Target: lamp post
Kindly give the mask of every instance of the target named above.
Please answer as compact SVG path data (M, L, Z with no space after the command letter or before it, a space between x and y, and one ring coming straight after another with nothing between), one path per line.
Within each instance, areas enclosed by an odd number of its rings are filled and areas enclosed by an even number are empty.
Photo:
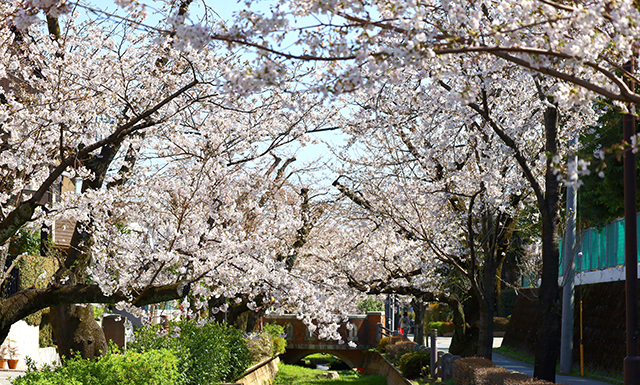
M560 363L560 369L562 373L570 373L572 367L574 303L574 283L576 239L577 190L571 186L567 186L566 195L566 228L563 246L563 290L562 313L561 336ZM571 149L568 162L568 168L577 168L577 157ZM575 148L578 142L577 137L574 137L570 142L570 146Z
M627 355L624 360L624 385L635 385L640 384L640 357L638 357L638 317L637 268L638 264L637 255L636 193L635 160L635 154L630 150L624 151L624 190L625 212L625 263L626 285L626 333ZM627 143L631 143L631 138L635 133L635 116L631 114L624 114L623 119L623 140ZM633 59L624 65L624 69L629 73L634 73ZM626 83L633 92L635 86L634 82L627 78Z

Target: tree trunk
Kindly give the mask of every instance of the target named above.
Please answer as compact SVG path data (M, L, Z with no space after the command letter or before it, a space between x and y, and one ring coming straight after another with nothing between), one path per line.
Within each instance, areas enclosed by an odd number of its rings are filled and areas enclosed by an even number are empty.
M51 307L51 311L50 318L54 335L56 339L59 353L61 357L69 358L73 355L78 354L84 359L93 359L106 353L108 346L103 331L95 320L94 315L93 306L89 304L85 305L77 305L55 306Z
M490 359L492 358L493 332L493 319L495 308L495 293L497 262L495 253L497 236L496 232L487 231L489 235L488 239L493 240L488 242L484 248L484 253L485 259L484 264L482 284L482 295L479 300L480 310L479 319L478 352L478 356ZM499 222L499 218L495 218L495 225L493 222L490 214L487 214L485 219L488 219L485 226L487 230L495 228Z
M545 177L546 189L544 202L539 202L542 221L542 277L538 300L538 308L541 315L542 323L539 328L536 343L535 354L534 377L555 383L556 365L559 351L560 337L560 326L561 318L558 280L559 270L559 263L558 232L560 220L559 211L559 184L551 168L551 161L547 159L547 168ZM557 138L558 112L554 106L550 106L545 110L544 118L546 137L546 151L551 154L556 154L558 149Z
M471 307L475 308L477 306L467 306L466 310L457 299L453 298L449 301L449 305L452 309L453 313L454 332L449 351L451 354L463 356L464 357L475 356L477 352L478 334L477 326L469 325L467 321L467 313L472 312L477 312L477 309L470 309ZM473 300L473 299L469 299L466 301Z
M490 359L492 358L493 333L494 329L493 320L497 306L497 302L500 294L500 277L510 240L515 228L516 221L510 217L505 217L500 213L494 218L488 215L487 229L495 229L484 233L489 234L488 241L484 246L484 253L485 259L482 286L483 294L480 300L479 338L478 345L478 356ZM504 225L499 224L504 220Z
M424 334L425 327L424 323L426 320L426 315L425 304L420 298L414 297L411 302L412 308L413 306L415 316L414 323L414 340L418 345L425 346L425 332Z

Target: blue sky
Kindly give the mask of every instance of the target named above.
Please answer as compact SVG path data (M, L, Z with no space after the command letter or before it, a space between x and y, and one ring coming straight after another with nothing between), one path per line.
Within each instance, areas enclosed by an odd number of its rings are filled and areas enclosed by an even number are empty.
M347 136L336 132L325 132L311 135L320 143L314 144L310 143L303 147L296 143L280 150L280 154L288 156L295 155L298 161L293 164L300 168L306 163L319 160L316 166L322 169L322 163L333 161L333 156L324 142L334 145L343 145ZM197 22L204 13L203 4L207 4L222 20L230 20L235 12L245 7L245 3L232 0L223 1L205 0L194 0L189 9L190 20ZM156 10L162 9L162 2L151 0L139 0L146 5L148 16L144 24L157 25L165 15L161 15ZM88 2L92 7L123 15L125 13L111 0L89 0ZM314 173L315 177L322 178L324 183L330 183L338 176L327 171L318 171ZM259 11L268 11L271 1L259 1L252 4L251 9Z

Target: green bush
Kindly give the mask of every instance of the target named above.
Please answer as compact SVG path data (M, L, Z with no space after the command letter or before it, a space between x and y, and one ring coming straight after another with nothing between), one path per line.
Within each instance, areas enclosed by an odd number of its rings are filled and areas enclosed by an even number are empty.
M285 353L287 344L287 341L282 337L277 337L273 339L273 346L274 344L273 350L273 354L281 354Z
M263 325L263 331L271 336L273 343L273 355L278 354L283 354L286 350L287 341L283 337L285 334L285 326L274 323L268 323Z
M163 348L173 350L178 358L178 369L182 374L181 383L187 385L205 385L231 381L239 377L251 363L250 354L240 331L230 326L214 323L207 323L202 326L198 326L195 321L179 321L169 323L167 331L162 325L142 328L136 332L135 341L129 344L130 349L137 351L147 351Z
M155 350L141 353L129 351L123 354L111 351L96 361L84 360L80 358L73 358L66 361L64 365L53 370L47 367L41 371L29 371L25 375L14 380L13 385L81 385L85 384L100 385L174 385L179 383L179 376L177 370L177 359L173 353L167 350Z
M384 337L379 340L377 349L380 353L384 353L385 352L387 347L389 344L389 337Z
M249 351L252 362L259 362L265 359L273 356L273 344L272 337L267 333L253 333L245 337L245 343Z
M433 329L437 329L438 333L443 334L448 333L452 333L455 329L453 322L444 322L439 321L435 322L429 322L428 324L428 328L429 330Z
M398 368L402 373L406 377L410 378L415 377L429 373L430 357L430 353L427 351L416 351L414 352L407 353L401 356L398 362Z
M402 356L407 353L412 352L416 349L416 343L412 341L402 341L386 347L386 352L391 360L394 360Z

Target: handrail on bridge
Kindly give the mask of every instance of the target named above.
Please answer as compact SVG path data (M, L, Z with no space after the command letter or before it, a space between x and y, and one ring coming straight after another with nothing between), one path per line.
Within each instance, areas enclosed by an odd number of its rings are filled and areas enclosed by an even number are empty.
M389 329L379 324L378 326L380 330L380 334L381 334L388 337L391 336L396 336L397 334L397 332Z

